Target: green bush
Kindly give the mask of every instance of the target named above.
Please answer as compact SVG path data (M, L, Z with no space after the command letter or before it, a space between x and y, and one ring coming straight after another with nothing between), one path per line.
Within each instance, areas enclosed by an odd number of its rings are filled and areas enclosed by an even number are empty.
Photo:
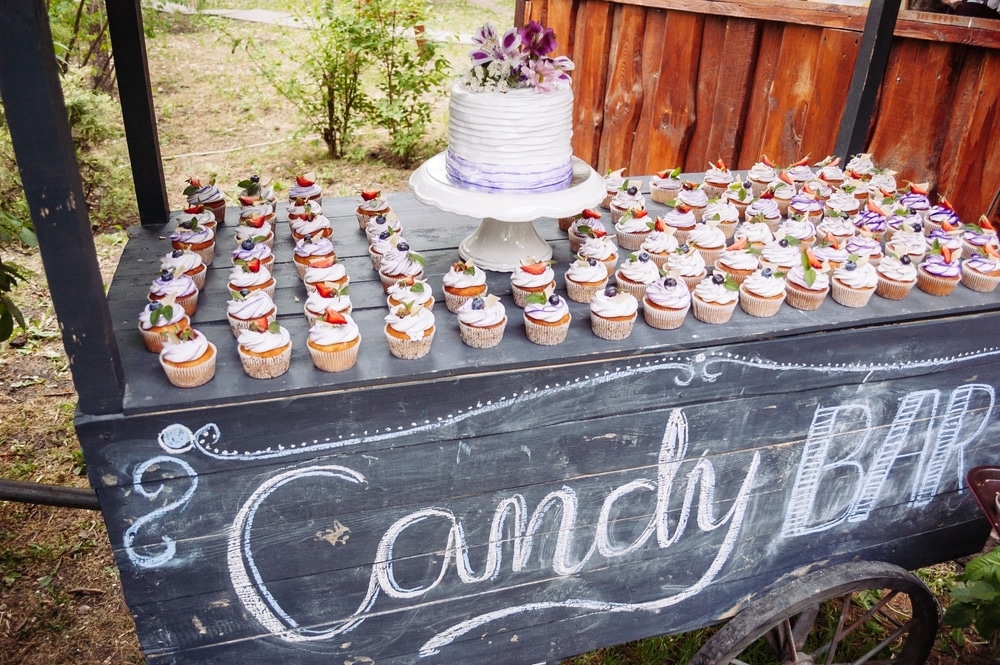
M960 646L964 645L963 629L973 626L978 634L989 642L995 656L1000 657L1000 547L970 561L950 592L952 601L944 616L944 623L953 627L952 637Z

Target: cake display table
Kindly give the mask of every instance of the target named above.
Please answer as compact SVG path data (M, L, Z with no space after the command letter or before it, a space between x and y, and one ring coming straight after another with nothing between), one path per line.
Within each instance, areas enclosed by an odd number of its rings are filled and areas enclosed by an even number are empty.
M523 258L532 257L545 261L552 257L552 248L538 233L532 222L543 217L559 218L578 214L581 210L596 206L605 196L604 182L597 172L581 160L574 158L573 177L569 187L560 191L535 194L497 194L473 191L455 186L449 180L445 171L445 153L440 153L423 164L410 178L410 186L417 200L447 212L483 219L479 227L459 244L459 251L463 259L470 260L483 269L500 272L512 272Z

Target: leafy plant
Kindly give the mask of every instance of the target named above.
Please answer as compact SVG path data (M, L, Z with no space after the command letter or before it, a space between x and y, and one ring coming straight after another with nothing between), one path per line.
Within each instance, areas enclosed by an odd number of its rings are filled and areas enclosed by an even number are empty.
M963 573L958 576L958 580L950 591L952 601L944 616L944 622L953 627L952 638L960 646L964 645L963 629L973 626L978 634L990 643L995 656L1000 656L1000 547L968 562Z

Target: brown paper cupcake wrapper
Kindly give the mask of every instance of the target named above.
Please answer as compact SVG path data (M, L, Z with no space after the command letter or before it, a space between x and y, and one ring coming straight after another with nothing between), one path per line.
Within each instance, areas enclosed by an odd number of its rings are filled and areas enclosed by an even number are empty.
M618 246L623 249L630 251L634 251L639 250L645 239L649 236L649 232L641 233L616 231L616 241Z
M434 336L433 331L432 334L419 340L400 339L386 333L390 353L395 357L407 360L419 359L429 354L431 349Z
M227 318L232 332L235 337L239 337L240 331L250 329L253 320L244 320L236 318L227 313ZM276 310L274 310L266 316L269 324L276 320Z
M191 278L195 285L198 290L201 291L205 288L206 279L207 275L207 269L203 269L195 273L186 273Z
M384 292L388 293L388 289L402 279L403 279L403 276L388 276L380 272L379 273L379 277L383 287ZM415 280L422 279L424 274L422 269L419 274L413 276Z
M882 298L892 300L901 300L906 297L916 282L902 282L886 278L879 274L875 294Z
M208 343L212 351L211 358L207 361L194 366L182 367L172 366L160 361L168 380L173 386L184 388L191 388L203 385L214 377L216 370L217 350L214 344Z
M526 304L526 300L527 296L536 291L528 291L516 285L511 284L512 294L516 306L517 306L523 309ZM555 282L551 282L546 288L555 287ZM545 289L538 289L537 293L542 291Z
M445 305L449 312L457 313L460 307L468 301L474 299L476 295L465 296L453 294L444 289L445 301ZM485 294L487 292L484 286L484 289L481 295Z
M351 368L356 364L361 344L359 338L358 343L345 350L337 352L330 352L318 350L307 344L313 362L316 367L322 371L329 372L338 372L345 371Z
M995 290L1000 281L1000 275L991 275L978 272L968 268L963 265L961 282L965 287L977 292L987 293Z
M829 291L829 288L819 291L797 288L790 283L786 283L786 301L790 306L800 310L811 311L815 311L823 304Z
M591 313L591 325L593 333L600 338L607 340L622 340L627 338L631 333L633 329L637 314L626 320L617 321L601 317Z
M740 291L739 304L742 310L751 316L762 318L768 318L776 315L785 299L784 293L780 298L764 298L741 288Z
M680 188L674 189L667 189L651 186L650 189L650 195L652 200L658 203L665 204L669 204L673 202L680 190Z
M949 280L933 275L921 269L918 273L917 287L922 291L934 296L943 297L949 295L953 292L960 280L959 279Z
M567 337L569 326L569 322L559 326L546 326L538 324L524 316L524 321L527 339L536 344L548 346L557 345L563 342Z
M875 291L875 288L865 289L855 289L840 283L835 278L831 282L831 294L834 301L844 306L854 308L860 308L866 305Z
M604 289L607 284L608 280L606 279L595 285L587 285L578 283L568 279L566 281L567 295L570 300L580 303L589 304L595 294Z
M730 318L737 305L737 301L727 305L705 302L696 297L692 297L692 312L696 319L705 323L714 324L725 324Z
M459 327L460 337L463 343L472 348L481 349L491 348L497 346L502 340L507 322L506 318L502 324L489 327L481 327L471 326L459 321Z
M646 284L634 283L623 280L616 277L616 284L619 291L624 291L630 293L640 302L642 301L645 296L647 286Z
M246 374L253 378L262 379L274 378L283 374L289 370L291 355L291 344L279 354L271 357L260 357L248 354L237 345L238 352Z
M654 328L662 330L671 330L679 328L683 323L690 308L690 305L682 309L677 310L658 307L650 303L648 299L643 300L643 316L647 324Z
M724 248L712 249L696 248L701 255L704 261L707 266L713 266L723 253Z

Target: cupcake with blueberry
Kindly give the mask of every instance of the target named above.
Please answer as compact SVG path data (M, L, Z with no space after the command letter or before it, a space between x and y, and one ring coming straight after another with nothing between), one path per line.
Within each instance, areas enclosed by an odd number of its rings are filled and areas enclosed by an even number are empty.
M176 334L168 335L159 354L159 361L169 382L176 387L191 388L203 385L214 377L216 369L217 349L203 334L191 327L186 327Z
M205 266L210 266L214 259L216 243L214 230L210 227L200 225L196 219L188 219L180 222L170 235L171 246L175 249L191 251L198 254Z
M638 313L638 302L635 296L627 292L620 292L613 286L607 286L605 289L596 293L590 302L590 311L591 327L594 334L599 337L606 340L622 340L627 338L632 332Z
M507 322L507 317L505 308L499 297L487 294L478 295L464 302L457 311L460 337L463 343L472 348L481 349L496 347L502 340Z
M381 196L380 191L376 190L361 191L361 199L355 211L360 230L366 230L369 223L376 217L380 215L387 217L390 215L390 206Z
M388 215L377 215L370 220L365 228L366 235L369 245L373 244L381 235L385 231L390 230L396 234L402 233L402 225L394 213Z
M568 298L574 302L589 303L595 294L604 289L608 281L609 274L605 265L592 257L586 258L581 257L571 263L565 274L565 278Z
M248 376L258 379L268 379L275 378L287 372L290 366L292 343L289 332L276 321L266 321L262 319L250 323L249 328L241 330L237 338L237 350L245 372Z
M620 216L615 224L616 237L618 246L629 251L637 250L652 231L647 211L643 209L630 209ZM614 203L612 203L612 211L614 211Z
M609 209L612 200L625 183L624 173L626 169L621 168L614 170L608 169L604 179L606 194L600 206L605 209Z
M891 300L901 300L905 298L917 281L917 269L910 257L906 255L899 257L892 255L886 255L876 268L878 279L875 292L880 297Z
M146 349L151 352L158 353L162 350L164 339L171 334L175 335L190 325L190 320L183 308L175 303L171 296L160 301L149 302L140 314L138 326Z
M961 282L965 287L977 292L987 293L995 290L1000 280L1000 252L993 245L988 245L983 251L978 249L967 257L962 263L962 269Z
M641 300L645 294L646 287L661 277L659 269L648 253L640 251L629 255L628 259L619 267L615 274L616 283L619 290L631 293L637 300Z
M388 344L390 353L397 358L408 360L419 359L429 354L435 333L435 321L433 313L428 309L420 306L403 304L392 308L386 317L384 331Z
M234 232L234 240L237 245L241 244L245 239L251 239L256 243L261 243L273 248L274 235L272 223L261 217L255 217L248 219L241 219Z
M475 297L484 295L487 289L485 272L469 261L460 260L452 265L443 278L443 288L446 306L449 311L455 313L465 303Z
M234 265L241 261L248 262L257 259L261 265L270 270L274 260L273 252L271 248L263 243L257 243L251 238L246 238L233 251L231 255L232 259Z
M204 290L207 274L207 270L200 256L196 253L189 250L175 249L163 256L160 262L160 271L169 271L174 274L183 273L192 279L199 291Z
M590 238L602 238L607 236L607 231L601 220L601 212L590 209L585 209L577 217L570 226L568 233L569 248L572 253L578 253L581 246Z
M204 206L206 210L211 211L217 223L223 223L225 219L226 198L224 194L215 184L215 178L206 181L192 176L186 181L188 184L183 191L189 206Z
M555 274L551 266L551 261L539 261L531 256L522 260L512 273L510 278L513 298L515 303L518 307L525 307L526 299L533 294L539 294L547 291L551 292L555 287Z
M903 224L893 233L891 238L885 244L885 251L899 256L908 255L917 264L927 252L928 246L923 231L923 223L917 222L912 224Z
M794 216L782 221L775 233L775 237L780 238L794 238L800 245L807 246L814 244L816 237L816 226L810 219L805 217Z
M387 304L390 310L400 305L405 305L411 308L418 305L432 312L435 301L432 289L428 282L423 279L407 278L398 281L389 287L386 293L387 297Z
M762 155L760 160L752 165L747 174L747 178L754 196L759 197L767 188L768 184L776 178L777 174L774 163L766 155Z
M911 230L915 227L919 227L922 234L923 224L923 220L920 215L904 210L896 209L893 213L886 218L886 231L882 238L884 242L888 243L896 232L905 226Z
M705 261L701 253L685 244L681 244L675 252L669 256L665 267L667 272L680 278L692 289L702 282L707 274L707 269Z
M824 238L812 247L813 254L822 262L829 264L831 268L835 269L846 263L851 255L847 250L844 243L831 234Z
M702 186L692 181L686 180L682 182L682 187L675 200L675 208L679 208L683 204L683 210L691 212L695 218L695 221L701 221L704 211L707 206L709 198Z
M728 186L735 181L733 174L721 158L714 163L709 163L709 168L705 171L703 179L702 187L708 198L719 198L725 196Z
M742 310L751 316L764 318L776 315L785 299L786 287L785 280L770 268L761 268L746 278L739 288L739 303Z
M950 249L935 242L918 266L917 287L928 294L941 297L950 295L960 281L962 272L960 259L952 254Z
M230 291L231 299L227 304L227 319L234 336L238 337L241 331L249 328L251 323L256 321L261 325L267 325L276 320L277 314L276 307L271 297L263 290L251 290L247 288L242 288L237 291ZM266 324L261 323L266 319Z
M808 252L802 251L800 255L800 262L787 271L785 278L785 288L786 302L794 308L807 311L814 311L821 306L830 290L829 276L825 273L829 267L824 265Z
M380 265L379 274L385 292L391 286L402 279L421 279L424 274L425 259L418 253L410 250L409 244L405 242L398 242L395 249L389 251L383 258Z
M658 268L662 269L666 264L671 254L675 252L679 245L674 228L665 224L660 218L651 223L652 230L649 235L640 245L639 250L648 253Z
M681 183L679 176L681 173L681 166L676 168L659 171L650 178L650 195L653 201L658 203L665 204L673 203L681 188Z
M246 206L264 204L270 206L273 212L276 207L276 196L270 183L262 183L259 174L253 174L248 179L238 182L237 185L240 189L238 196L241 206Z
M877 267L884 255L881 243L870 235L866 233L851 237L845 244L845 248L848 253L861 257L866 257L870 264Z
M646 205L645 198L641 192L642 181L627 180L611 200L609 207L613 223L618 224L621 219L625 214L630 212L634 215L641 211L645 211Z
M150 285L148 296L149 302L163 301L170 297L189 316L193 316L197 308L199 291L193 279L182 272L174 272L170 270L162 270Z
M841 266L833 271L831 278L831 294L835 302L848 307L857 308L864 307L870 299L878 283L878 276L874 267L865 260L852 256Z
M205 206L199 204L185 208L182 212L177 214L176 221L179 227L182 222L194 222L198 225L216 230L218 223L213 212L205 208Z
M578 256L586 259L593 258L602 263L605 267L609 275L614 273L617 268L619 257L618 249L613 240L608 236L588 238L580 247L578 251Z
M311 211L308 211L294 219L289 219L289 225L293 239L297 241L308 235L315 238L320 237L332 238L333 232L330 220L324 215L315 213Z
M276 283L268 269L262 265L258 259L251 259L247 261L237 261L230 273L228 285L230 290L238 292L245 288L251 291L263 291L273 299Z
M736 283L741 284L751 275L759 269L759 262L758 255L751 251L747 240L743 238L735 242L720 254L714 265L715 269L724 273Z
M355 366L359 354L361 339L359 328L350 316L329 309L322 317L317 319L310 327L307 339L307 347L315 367L326 372L338 372L345 371Z
M844 243L856 235L859 231L852 219L846 217L837 211L824 216L821 222L816 225L817 235L823 237L835 237L839 242Z
M851 193L846 192L842 190L836 190L824 203L824 215L836 213L845 218L849 218L859 213L861 206L861 202Z
M557 345L563 342L567 335L571 320L571 313L564 298L547 290L542 292L531 293L526 297L523 314L526 335L528 340L536 344L548 346Z
M315 238L307 235L296 242L293 254L293 261L300 279L304 279L306 270L311 267L327 267L333 265L337 259L331 240L323 236Z
M315 291L308 294L303 308L307 321L310 326L327 312L332 311L345 315L351 314L353 310L353 305L346 285L340 288L324 283L317 283Z
M390 228L380 233L378 237L369 245L369 256L371 261L372 267L376 272L380 269L382 260L387 253L396 249L397 244L402 243L409 244L402 235Z
M670 276L666 276L647 286L646 292L642 302L644 319L651 327L663 330L670 330L678 328L682 325L685 317L690 308L691 298L690 292L684 280Z
M761 251L760 258L762 264L775 270L787 272L800 263L800 243L794 238L783 237L774 242L766 244Z
M705 278L695 287L692 293L692 312L696 319L705 323L714 324L723 324L729 321L738 303L740 287L720 273L716 273L711 276Z
M288 191L288 199L291 204L299 200L306 201L315 201L321 204L322 196L322 191L320 187L317 183L316 173L308 172L296 176L293 183Z

